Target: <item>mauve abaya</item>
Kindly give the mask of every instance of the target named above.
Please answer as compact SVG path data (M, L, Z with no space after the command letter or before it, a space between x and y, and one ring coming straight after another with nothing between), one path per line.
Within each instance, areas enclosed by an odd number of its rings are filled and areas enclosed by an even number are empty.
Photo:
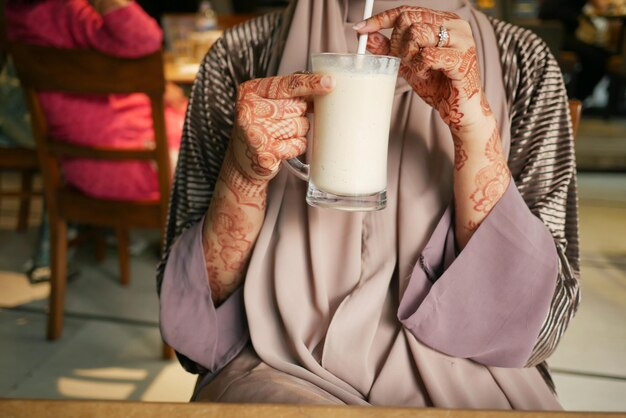
M198 399L239 402L300 402L511 409L560 409L554 394L535 366L525 368L550 308L560 272L559 256L550 229L530 211L514 181L458 257L454 245L452 206L452 142L449 130L437 113L399 79L394 102L389 151L387 209L373 213L349 213L308 207L304 200L305 184L284 170L271 182L265 221L249 263L244 285L216 309L212 304L202 250L201 219L188 228L170 249L161 284L161 328L164 337L176 350L208 372L199 390ZM350 27L358 20L362 5L359 1L344 3L331 0L298 0L277 74L288 74L306 67L309 53L321 51L343 52L356 50L356 38ZM511 149L510 107L493 23L461 0L437 1L437 9L453 11L471 24L476 41L484 90L499 123L505 153ZM375 13L401 5L398 1L377 1ZM428 1L411 1L410 5L434 5ZM190 145L188 160L198 151ZM173 200L173 212L180 211Z

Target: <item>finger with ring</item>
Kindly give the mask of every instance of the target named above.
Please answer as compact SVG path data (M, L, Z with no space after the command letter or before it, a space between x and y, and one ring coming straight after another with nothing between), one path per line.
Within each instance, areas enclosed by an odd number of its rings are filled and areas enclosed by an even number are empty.
M441 25L439 29L439 35L438 33L439 40L436 47L440 48L448 46L450 42L450 34L448 30L445 26Z

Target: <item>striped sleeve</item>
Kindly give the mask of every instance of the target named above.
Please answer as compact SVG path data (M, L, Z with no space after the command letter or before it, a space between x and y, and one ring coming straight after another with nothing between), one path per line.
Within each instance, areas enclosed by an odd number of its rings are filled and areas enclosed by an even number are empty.
M165 268L173 244L181 234L199 222L208 209L232 130L237 88L243 81L266 75L279 24L280 13L271 13L246 22L227 31L212 47L203 60L192 88L183 131L180 150L171 193L165 234L164 255L157 269L157 291L160 296ZM181 364L191 373L202 373L206 370L177 351Z
M511 131L511 146L509 165L518 190L533 214L543 221L553 236L559 259L559 267L556 288L552 298L550 309L526 366L538 366L554 352L578 306L580 299L579 283L580 277L579 264L578 214L575 157L571 122L565 89L558 64L543 41L532 32L501 21L492 20L501 52L506 92L510 103Z

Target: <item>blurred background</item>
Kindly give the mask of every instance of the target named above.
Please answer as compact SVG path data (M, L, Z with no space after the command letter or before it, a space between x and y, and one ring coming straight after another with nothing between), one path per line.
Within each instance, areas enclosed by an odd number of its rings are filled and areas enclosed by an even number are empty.
M69 234L70 241L63 335L52 342L46 339L49 291L49 260L37 261L47 244L43 218L42 179L37 163L27 145L2 143L2 129L9 125L6 118L0 120L0 342L0 398L101 399L187 402L196 378L184 372L175 360L162 360L162 346L158 329L158 304L155 285L155 269L159 259L159 229L131 229L128 240L110 229L95 235L80 228ZM570 410L605 411L626 411L626 216L626 6L623 1L475 0L475 5L489 15L535 31L550 47L562 70L570 98L582 101L582 116L576 142L580 206L582 289L582 304L558 350L549 362L563 406ZM176 86L183 96L189 92L201 59L223 30L251 17L286 6L283 0L160 0L138 0L139 5L158 22L164 33L163 71L166 83ZM3 57L0 84L7 91L19 84ZM129 284L120 283L120 256L127 249ZM0 111L20 111L7 108L5 100Z

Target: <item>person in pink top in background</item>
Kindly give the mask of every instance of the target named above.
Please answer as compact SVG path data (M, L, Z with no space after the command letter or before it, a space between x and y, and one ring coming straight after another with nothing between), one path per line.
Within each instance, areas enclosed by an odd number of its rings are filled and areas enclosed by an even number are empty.
M162 43L162 32L156 21L146 14L142 8L132 0L25 0L7 0L6 19L7 35L10 40L26 43L65 48L90 48L112 56L131 58L147 55L158 50ZM131 148L144 146L154 140L149 99L142 94L81 95L64 93L46 92L40 94L41 103L47 116L51 132L54 136L80 145ZM149 162L110 162L76 159L63 163L62 169L66 181L90 196L102 198L129 200L159 198L159 191L156 170ZM187 101L179 87L168 84L164 98L166 107L165 115L168 143L174 164L177 157Z

